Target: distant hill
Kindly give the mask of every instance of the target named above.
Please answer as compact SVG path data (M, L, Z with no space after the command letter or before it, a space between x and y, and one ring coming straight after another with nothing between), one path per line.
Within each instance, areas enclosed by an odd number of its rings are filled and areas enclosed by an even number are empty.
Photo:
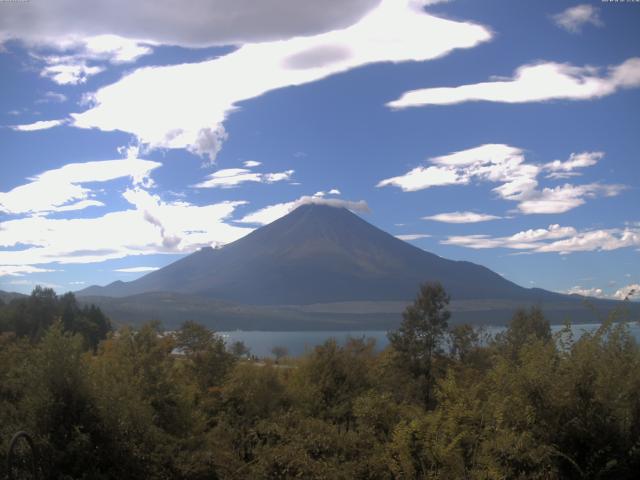
M287 215L220 249L205 248L167 266L131 282L115 282L105 287L90 287L77 294L81 296L96 296L120 297L152 292L172 292L228 301L246 305L302 305L316 303L370 300L375 301L406 300L414 298L420 283L430 280L439 280L454 299L503 299L529 301L559 300L567 297L540 289L525 289L484 267L470 262L448 260L413 246L373 226L348 210L324 205L310 204L301 206Z
M284 331L325 330L357 331L370 330L386 330L397 327L401 320L401 313L409 301L374 301L344 302L304 305L242 305L178 293L152 292L124 297L80 297L79 302L98 305L116 324L139 324L151 320L160 320L166 329L176 329L186 320L196 321L218 331L243 330ZM517 308L542 304L546 317L553 323L561 323L568 319L576 323L591 323L600 321L605 314L621 302L593 301L594 310L573 299L567 301L538 303L513 300L455 300L451 302L452 324L469 323L477 325L503 325L508 322ZM634 315L633 319L640 319L640 304L629 304L629 309Z
M12 300L18 298L22 298L26 296L26 295L20 293L14 292L8 292L0 290L0 300L5 303L9 303Z

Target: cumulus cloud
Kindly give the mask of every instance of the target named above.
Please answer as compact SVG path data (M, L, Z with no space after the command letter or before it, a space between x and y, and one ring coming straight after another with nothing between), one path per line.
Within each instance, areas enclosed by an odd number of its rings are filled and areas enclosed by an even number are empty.
M141 266L139 267L132 267L116 269L114 270L115 272L124 273L145 273L154 271L159 269L159 267L153 267Z
M604 25L599 15L599 9L590 4L583 4L568 8L562 12L552 16L552 18L555 24L571 33L579 33L582 29L583 26L590 24L599 27Z
M428 234L401 234L399 235L394 235L399 239L405 241L412 241L425 238L429 238L432 236Z
M484 234L479 234L459 236L451 236L441 242L444 244L461 246L474 249L505 248L526 251L532 253L553 253L566 254L583 251L609 251L624 248L640 246L640 228L630 226L623 228L599 229L579 231L573 227L565 227L555 224L545 229L535 229L519 232L513 235L505 237L495 237Z
M28 124L16 125L9 127L16 131L23 131L28 132L48 129L65 124L67 120L61 119L54 119L56 120L51 120L37 121L33 123Z
M603 152L586 152L571 155L567 161L557 161L542 165L529 164L522 149L503 144L487 144L477 147L429 159L430 166L419 166L402 175L382 180L376 186L396 186L407 192L415 191L437 186L468 184L473 180L500 184L492 190L502 199L517 202L519 210L525 214L563 213L585 203L586 199L601 196L615 196L624 190L625 186L594 183L583 185L574 185L568 184L540 189L538 179L541 172L548 171L552 173L571 173L576 169L592 165L603 156Z
M613 296L618 299L623 300L627 299L632 300L640 298L640 284L630 284L616 291Z
M23 276L27 274L38 273L52 272L56 270L35 267L28 265L0 265L0 277L7 276Z
M355 24L316 35L294 37L286 40L244 44L229 54L205 62L138 69L114 83L100 89L91 96L91 107L86 111L72 115L74 125L81 128L97 128L104 131L121 130L135 135L140 142L152 148L183 148L213 159L225 137L221 126L228 115L238 108L239 102L260 96L275 89L306 84L371 63L421 61L439 57L457 48L470 48L491 38L491 33L482 26L439 18L428 14L408 0L384 0ZM330 8L323 2L300 2L310 5L312 10ZM291 24L291 15L282 17ZM207 29L216 30L208 24Z
M354 212L365 213L369 213L369 208L367 204L364 200L358 201L351 201L333 198L328 199L316 194L313 196L303 196L296 200L272 205L260 209L245 216L236 222L241 223L264 225L272 222L284 216L302 205L309 204L317 204L349 209Z
M92 76L104 71L104 67L88 65L86 61L72 57L61 57L53 56L45 59L46 66L41 69L41 76L45 77L60 85L75 85L84 83Z
M488 221L502 218L503 217L492 215L466 211L461 212L459 211L454 212L442 213L430 216L423 217L423 219L447 223L474 223Z
M205 127L201 128L197 133L195 137L195 142L186 145L187 150L195 154L208 159L203 166L210 166L216 163L215 162L218 154L221 151L223 143L227 140L228 134L223 125L219 124L213 128Z
M588 297L605 298L603 297L607 297L601 288L586 288L579 286L574 286L566 291L565 293L570 294L583 296Z
M207 176L206 180L193 186L195 188L231 188L247 182L266 183L272 183L290 180L295 170L288 170L283 172L271 173L257 173L245 168L233 168L231 169L221 169Z
M46 171L32 178L30 182L14 188L7 192L0 192L0 211L9 214L41 213L67 211L84 209L91 206L103 206L102 202L90 198L93 194L92 190L82 185L94 182L104 182L125 177L129 177L135 185L148 185L150 181L150 172L161 166L160 162L131 158L130 159L101 161L68 164L60 168Z
M386 103L389 108L399 109L429 105L449 105L472 101L483 101L509 103L517 103L538 102L563 99L570 100L585 100L599 98L610 95L621 89L640 87L640 58L634 57L619 65L603 69L590 66L578 67L568 64L546 62L519 67L512 78L502 79L486 82L455 87L426 88L405 92L399 99Z

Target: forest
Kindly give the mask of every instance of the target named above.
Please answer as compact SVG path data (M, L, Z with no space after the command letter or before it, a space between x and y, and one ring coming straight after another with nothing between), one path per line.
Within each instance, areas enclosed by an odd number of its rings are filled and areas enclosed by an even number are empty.
M33 439L38 478L57 479L508 479L632 479L640 469L640 351L622 309L609 316L595 332L573 337L569 324L555 335L540 309L518 310L505 331L492 337L469 325L454 325L448 310L449 298L441 284L423 284L414 302L406 307L399 329L389 332L390 346L379 352L372 341L356 337L343 344L330 340L297 358L255 359L240 345L226 345L223 338L198 323L187 321L176 332L165 332L158 323L150 322L139 328L115 327L97 307L80 306L72 293L58 296L52 290L37 287L29 297L0 304L0 478L9 478L4 459L13 433L26 430ZM26 471L12 471L13 478L33 478Z

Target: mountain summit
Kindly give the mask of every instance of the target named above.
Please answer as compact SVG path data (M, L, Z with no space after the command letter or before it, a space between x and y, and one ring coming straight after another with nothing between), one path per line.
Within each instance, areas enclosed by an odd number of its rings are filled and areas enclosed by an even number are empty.
M228 301L249 305L300 305L331 302L408 300L414 297L421 282L437 280L441 282L454 299L499 299L535 301L560 295L537 289L524 289L482 266L468 262L448 260L413 246L375 227L346 209L316 204L305 204L285 216L220 249L204 248L180 260L131 282L115 282L105 287L89 287L78 294L120 297L150 292L172 292Z

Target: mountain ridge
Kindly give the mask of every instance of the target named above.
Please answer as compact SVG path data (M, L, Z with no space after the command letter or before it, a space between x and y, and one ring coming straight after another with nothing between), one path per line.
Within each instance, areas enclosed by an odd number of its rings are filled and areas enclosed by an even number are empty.
M440 281L455 299L503 298L524 300L559 298L565 296L543 290L520 287L487 268L470 262L449 260L411 245L372 225L346 209L324 205L308 204L299 207L285 216L219 249L204 248L167 266L131 282L115 282L105 287L90 287L79 292L79 296L91 295L120 297L152 292L175 292L252 305L308 304L366 300L385 301L411 299L422 282L432 280Z

